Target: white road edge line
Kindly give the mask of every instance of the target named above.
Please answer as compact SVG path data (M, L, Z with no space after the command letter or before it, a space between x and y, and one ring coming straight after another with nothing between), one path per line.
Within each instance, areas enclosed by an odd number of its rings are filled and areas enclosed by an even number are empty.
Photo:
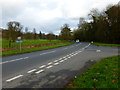
M29 71L26 73L31 73L37 70L35 69L33 69Z
M38 74L44 71L43 69L41 70L40 70L34 73Z
M16 76L10 79L6 80L6 82L9 82L14 80L23 76L24 75L19 75L17 76Z

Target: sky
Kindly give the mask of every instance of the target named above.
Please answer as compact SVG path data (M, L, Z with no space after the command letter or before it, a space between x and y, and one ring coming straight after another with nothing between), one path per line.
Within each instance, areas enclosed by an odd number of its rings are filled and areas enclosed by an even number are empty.
M22 26L23 24L23 32L25 27L28 27L29 31L33 31L33 28L36 28L37 33L38 32L40 31L44 33L51 33L51 32L55 34L59 34L62 26L67 23L71 29L77 28L77 26L79 22L79 18L82 17L86 18L87 16L93 8L96 8L101 11L101 10L105 9L108 5L112 4L116 4L120 1L118 0L0 0L0 19L1 19L0 23L0 27L5 28L7 28L7 22L12 21L17 21L21 23Z

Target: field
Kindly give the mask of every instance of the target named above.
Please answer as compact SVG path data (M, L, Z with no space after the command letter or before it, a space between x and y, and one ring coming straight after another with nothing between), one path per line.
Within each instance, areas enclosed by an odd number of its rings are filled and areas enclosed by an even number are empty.
M21 44L21 51L20 48L20 43L12 42L10 48L9 45L9 41L4 39L2 41L2 56L6 56L11 55L23 53L35 51L49 49L59 47L72 44L73 43L59 40L50 40L52 41L48 40L41 39L37 40L23 40L23 42Z
M95 42L92 44L100 46L105 46L116 47L120 47L120 44L111 44L99 43Z
M82 75L76 78L73 82L68 85L68 88L118 88L118 81L120 78L119 79L118 75L120 68L118 66L118 60L120 60L120 56L113 56L111 57L110 57L103 59L95 64L83 73L82 74Z
M22 44L21 42L22 46L31 46L36 45L45 44L58 43L63 42L59 40L50 40L52 41L48 40L41 39L39 40L23 40ZM9 48L9 41L4 39L2 41L2 48ZM19 47L20 45L20 43L13 42L12 41L11 46L10 48Z

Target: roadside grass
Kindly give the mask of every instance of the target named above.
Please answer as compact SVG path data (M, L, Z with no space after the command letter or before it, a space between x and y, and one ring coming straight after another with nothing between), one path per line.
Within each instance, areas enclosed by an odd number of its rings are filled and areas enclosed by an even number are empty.
M63 42L65 41L57 40L53 40L49 41L51 40L41 39L37 39L39 40L21 40L24 42L20 43L22 44L22 46L32 46L36 45L45 44L58 43ZM9 48L9 45L9 41L5 39L2 39L2 48ZM13 42L11 42L11 47L10 48L20 47L19 46L21 45L19 43Z
M83 74L78 77L69 84L66 89L77 88L95 88L93 89L98 88L119 88L118 84L118 80L120 80L120 78L118 74L119 74L120 67L118 67L118 60L120 60L120 55L116 56L114 56L103 59L95 64L84 72Z
M55 45L45 46L34 48L24 49L20 51L21 50L13 50L2 52L2 56L6 56L18 54L26 53L30 52L43 50L55 48L64 46L74 44L70 42L67 43L63 43Z
M120 44L111 44L99 43L95 42L92 44L100 46L105 46L116 47L120 47Z

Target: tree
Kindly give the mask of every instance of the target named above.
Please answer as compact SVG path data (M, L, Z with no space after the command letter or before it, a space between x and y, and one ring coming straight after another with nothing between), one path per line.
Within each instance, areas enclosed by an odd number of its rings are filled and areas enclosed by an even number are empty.
M11 46L11 42L14 42L17 38L17 37L22 35L22 32L21 31L23 27L20 23L15 21L12 21L7 23L9 33L8 38L9 36L9 48Z
M65 25L61 28L60 38L63 40L71 40L71 31L68 25L67 24L63 24Z
M52 33L48 33L47 35L47 39L51 41L52 40L56 38L56 36Z
M42 34L40 30L39 35L39 39L42 39Z
M33 30L33 38L36 39L37 39L37 35L35 27Z
M107 20L109 24L109 33L110 39L112 43L120 43L119 37L120 39L119 35L120 37L120 4L119 3L116 5L114 5L108 8L107 9L105 12L107 16Z

